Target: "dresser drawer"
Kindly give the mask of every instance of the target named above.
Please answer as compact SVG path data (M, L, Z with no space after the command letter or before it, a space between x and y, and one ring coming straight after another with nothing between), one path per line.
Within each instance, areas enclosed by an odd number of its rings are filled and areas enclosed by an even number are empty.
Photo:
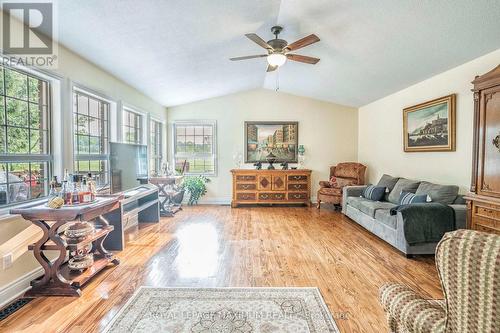
M475 204L474 215L479 217L490 218L500 220L500 207L492 205L490 205L484 204L486 205L479 204Z
M242 201L255 201L256 199L256 193L237 193L236 195L236 199Z
M288 175L288 181L291 182L307 182L308 180L308 176L306 175Z
M256 175L236 175L236 181L239 182L252 182L256 181L257 177Z
M300 201L307 200L308 198L308 193L302 193L298 192L296 193L288 193L288 200L291 201Z
M240 183L236 184L236 190L239 191L244 191L255 190L257 189L257 185L255 184L251 184Z
M288 190L291 191L307 191L308 187L308 184L306 183L292 183L288 184Z
M485 218L475 216L473 219L474 224L493 229L500 230L500 220Z
M272 201L281 201L286 200L286 194L284 193L269 193L265 192L263 193L259 193L259 200Z

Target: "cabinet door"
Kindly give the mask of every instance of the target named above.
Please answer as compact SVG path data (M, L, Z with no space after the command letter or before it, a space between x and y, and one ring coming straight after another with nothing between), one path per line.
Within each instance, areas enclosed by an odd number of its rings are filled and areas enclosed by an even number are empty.
M481 146L479 164L479 192L486 195L500 197L500 108L500 85L481 92Z
M286 175L273 175L272 178L272 189L276 191L282 191L286 189Z
M263 190L271 190L272 186L272 176L270 175L259 175L258 180L258 189L262 191Z

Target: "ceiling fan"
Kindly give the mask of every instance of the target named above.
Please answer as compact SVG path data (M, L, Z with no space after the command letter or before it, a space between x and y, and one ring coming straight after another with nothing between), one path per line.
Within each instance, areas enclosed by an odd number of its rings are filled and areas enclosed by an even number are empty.
M287 59L310 64L315 64L321 59L312 57L289 53L289 52L294 51L317 42L321 40L314 34L312 34L296 41L288 45L287 40L279 39L278 36L283 29L281 26L273 26L270 31L275 35L275 39L272 39L266 42L256 34L254 33L245 34L245 36L260 46L266 49L268 53L260 55L254 55L230 58L230 60L235 61L266 57L268 62L267 72L273 71L284 64Z

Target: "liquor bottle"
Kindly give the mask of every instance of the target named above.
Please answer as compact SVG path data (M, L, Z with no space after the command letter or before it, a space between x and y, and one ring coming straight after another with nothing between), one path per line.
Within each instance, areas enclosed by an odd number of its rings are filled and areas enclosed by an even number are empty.
M83 178L82 184L80 188L79 195L79 199L80 203L87 203L92 201L91 192L89 191L86 178Z
M72 203L73 205L78 204L80 203L79 196L79 176L77 175L73 175L73 180L72 199Z
M88 173L88 178L87 182L89 191L91 194L91 200L94 201L96 197L97 192L96 187L96 183L91 173Z
M71 205L72 203L72 194L69 187L68 181L63 181L63 183L61 191L61 196L64 201L64 204L67 205Z

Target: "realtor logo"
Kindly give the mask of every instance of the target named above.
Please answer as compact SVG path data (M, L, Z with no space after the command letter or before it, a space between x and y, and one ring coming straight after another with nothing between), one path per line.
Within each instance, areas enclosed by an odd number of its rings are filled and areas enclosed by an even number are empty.
M2 51L4 54L4 63L7 56L10 62L12 61L26 66L49 67L54 67L54 63L57 58L55 54L54 39L54 7L52 2L19 2L15 1L2 2Z

